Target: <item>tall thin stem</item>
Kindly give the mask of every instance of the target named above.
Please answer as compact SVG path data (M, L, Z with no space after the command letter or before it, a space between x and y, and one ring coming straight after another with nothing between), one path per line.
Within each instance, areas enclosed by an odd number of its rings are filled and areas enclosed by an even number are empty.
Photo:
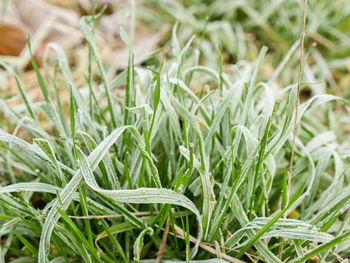
M299 73L298 77L297 98L296 109L294 127L293 137L292 150L290 162L288 181L287 187L286 204L289 204L291 185L291 180L293 169L293 163L295 148L296 133L297 129L298 114L300 99L300 86L302 74L302 66L304 51L304 46L305 28L306 24L307 8L307 0L305 0L304 5L304 13L303 20L301 37L301 41L300 45L301 49L299 61Z

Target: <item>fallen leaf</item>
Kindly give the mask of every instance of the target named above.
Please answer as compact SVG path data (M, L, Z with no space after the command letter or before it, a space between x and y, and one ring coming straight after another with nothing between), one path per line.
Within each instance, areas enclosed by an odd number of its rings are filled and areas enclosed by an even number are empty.
M39 65L41 64L42 57L45 46L48 42L55 42L67 49L71 47L81 39L74 34L72 34L67 38L67 34L63 34L62 29L58 26L65 25L72 27L78 27L79 21L79 16L73 11L55 6L40 0L10 0L5 6L4 16L1 17L0 24L0 55L9 56L23 56L27 41L27 35L32 35L32 41L35 41L34 36L40 35L39 42L34 51L34 57ZM29 62L28 57L23 61L22 66L24 66ZM40 29L44 32L41 35L37 34ZM46 21L47 23L47 28L44 28Z
M17 56L19 56L23 48L25 47L26 43L26 38L27 32L26 32L22 29L14 25L10 24L1 24L0 27L0 55Z

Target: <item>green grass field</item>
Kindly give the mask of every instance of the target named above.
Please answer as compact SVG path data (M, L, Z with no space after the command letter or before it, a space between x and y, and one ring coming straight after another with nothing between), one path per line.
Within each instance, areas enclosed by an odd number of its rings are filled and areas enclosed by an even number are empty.
M298 69L303 10L303 1L226 1L222 0L158 1L136 1L136 8L130 8L131 20L135 17L154 30L167 23L172 27L162 41L161 49L151 54L142 63L134 64L132 35L120 26L120 36L129 51L128 67L117 74L109 74L108 67L101 57L101 48L96 43L93 29L102 13L80 18L80 28L89 46L85 84L79 88L73 76L75 68L69 65L67 55L59 45L51 44L53 66L41 71L32 57L32 65L37 76L36 85L41 90L43 101L33 101L28 97L19 72L1 61L2 74L11 73L16 81L19 95L0 97L0 262L190 262L347 262L350 257L350 174L348 170L350 153L349 130L347 76L349 69L350 33L350 6L344 1L310 1L307 20L303 68L290 193L288 183L298 91ZM59 87L65 86L68 101L61 99ZM11 103L20 97L21 103Z

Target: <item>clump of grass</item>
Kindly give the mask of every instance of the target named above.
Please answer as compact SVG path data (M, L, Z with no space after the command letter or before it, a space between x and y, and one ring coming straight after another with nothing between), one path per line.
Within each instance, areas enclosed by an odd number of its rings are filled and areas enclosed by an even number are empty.
M303 262L309 259L326 261L349 256L348 228L350 199L347 173L348 141L340 142L315 113L330 110L322 104L337 100L348 105L347 101L333 95L319 94L302 103L299 108L293 173L290 198L287 203L287 181L295 114L297 83L273 92L268 81L259 82L259 69L268 48L262 48L255 63L244 62L233 65L235 74L224 73L221 58L217 70L198 64L198 50L191 50L191 40L181 50L175 29L172 36L172 59L153 69L135 66L133 62L132 41L121 28L122 38L130 50L129 67L114 79L108 80L93 37L93 17L83 17L80 24L89 45L89 68L86 87L79 91L75 86L65 55L59 46L52 44L58 64L55 72L42 76L33 59L33 64L45 101L34 104L27 97L18 79L18 86L24 103L19 107L11 107L2 99L1 106L8 122L15 126L14 131L4 127L0 131L0 166L3 185L0 189L1 239L0 260L19 262L121 262L155 260L159 251L163 253L163 259L223 262L263 261L268 262ZM69 117L65 113L56 89L55 78L61 73L66 79L70 94ZM190 88L195 77L207 79L207 85L196 95ZM95 86L91 79L94 70L99 72L102 82L100 86ZM125 85L125 96L119 96L114 93L116 85ZM29 135L26 141L15 135L20 129ZM161 238L169 217L168 238ZM44 115L49 128L44 129L39 114ZM283 72L283 61L276 74Z

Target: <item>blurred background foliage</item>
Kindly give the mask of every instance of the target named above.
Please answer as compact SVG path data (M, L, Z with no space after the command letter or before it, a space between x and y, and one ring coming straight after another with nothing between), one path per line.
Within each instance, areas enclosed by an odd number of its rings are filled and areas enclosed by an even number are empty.
M137 19L134 37L134 49L136 61L141 61L157 48L164 48L158 57L161 62L163 56L169 54L172 27L177 31L180 46L184 46L190 38L194 36L192 48L197 48L200 52L200 63L213 68L218 68L217 59L221 49L226 66L244 60L253 61L264 44L269 48L268 58L263 65L263 75L270 77L274 69L290 50L294 51L293 55L284 71L276 81L283 86L295 82L297 74L298 55L297 51L301 28L303 0L244 1L210 0L136 0L136 15ZM29 58L25 48L27 34L31 34L34 42L33 48L40 63L45 45L51 41L59 43L68 52L71 64L75 66L76 72L86 67L87 62L84 55L88 51L79 29L78 21L80 16L92 13L92 1L88 0L2 0L2 11L0 33L0 60L12 63L24 68L28 64ZM318 89L327 89L328 92L342 95L349 98L350 70L350 4L345 0L321 0L317 1L309 1L306 36L306 48L308 64L304 67L304 82L315 82L314 78L327 82L323 87L312 87L304 93L319 93ZM119 24L130 31L129 8L132 1L110 0L98 0L97 12L106 6L103 17L97 22L96 31L97 43L102 49L102 59L109 67L109 73L113 74L126 67L128 53L119 36L118 29Z

